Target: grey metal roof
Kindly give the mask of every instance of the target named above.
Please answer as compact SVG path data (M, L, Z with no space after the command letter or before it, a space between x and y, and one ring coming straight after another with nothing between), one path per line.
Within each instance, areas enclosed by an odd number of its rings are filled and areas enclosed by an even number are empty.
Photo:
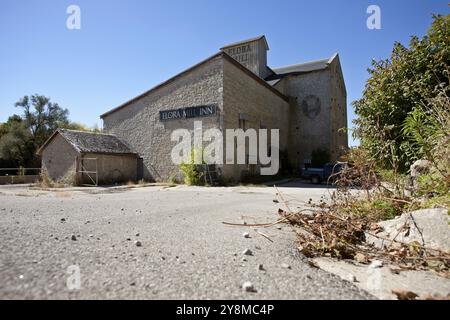
M252 38L236 42L224 46L219 50L223 50L223 49L239 45L245 43L255 41L262 39L264 39L267 49L268 51L269 49L269 47L267 41L265 37L265 35L262 35Z
M265 79L267 81L271 81L276 79L280 79L286 76L291 74L304 73L315 71L323 70L327 68L332 61L337 57L337 53L330 58L307 62L299 64L290 65L282 67L276 68L271 68L275 74L271 75Z
M317 70L321 70L327 68L329 59L322 59L324 60L320 60L303 63L277 68L273 68L273 71L278 74L294 73L299 72L308 72Z
M60 134L80 152L85 153L95 153L118 154L136 154L132 150L125 145L119 138L113 135L107 134L88 132L72 130L63 129L59 129L56 131Z

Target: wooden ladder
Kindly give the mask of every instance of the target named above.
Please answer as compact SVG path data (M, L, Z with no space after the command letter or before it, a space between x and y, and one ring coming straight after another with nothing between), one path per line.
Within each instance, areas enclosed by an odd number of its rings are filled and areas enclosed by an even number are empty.
M209 185L213 186L218 184L218 176L215 165L212 165L204 164L203 167L204 174L205 184L209 184Z

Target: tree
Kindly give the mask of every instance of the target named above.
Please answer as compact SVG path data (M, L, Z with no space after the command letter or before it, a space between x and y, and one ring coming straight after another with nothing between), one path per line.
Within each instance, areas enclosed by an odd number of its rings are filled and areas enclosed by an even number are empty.
M21 122L22 120L22 119L19 115L15 115L15 114L8 118L7 122L3 123L0 123L0 140L3 135L7 134L9 130L14 123Z
M73 130L84 131L97 133L101 132L101 131L96 124L92 127L89 127L81 123L75 122L71 122L67 124L61 126L61 128Z
M6 123L0 123L0 167L39 166L39 158L35 156L36 151L51 135L57 128L62 128L85 131L100 132L100 129L95 124L92 129L80 123L70 122L68 118L69 111L60 107L57 103L50 102L50 98L36 94L31 96L25 96L14 105L20 108L24 111L22 116L16 115L10 116Z
M67 109L63 109L56 103L50 102L50 98L40 95L35 94L30 97L29 96L25 96L14 105L23 109L23 119L26 125L29 129L31 133L33 143L36 148L43 144L50 135L59 127L64 126L69 124L68 115L69 113Z
M372 62L372 67L368 71L371 77L367 82L361 99L353 102L358 119L354 121L356 128L354 135L361 140L361 147L367 150L369 155L381 166L387 168L397 168L401 171L406 171L411 163L418 158L424 156L422 149L403 128L406 123L411 124L407 119L423 120L422 125L428 127L433 121L429 117L431 113L427 114L427 110L434 107L430 102L444 90L444 95L448 96L449 92L450 30L450 15L445 16L434 16L432 25L425 36L421 39L415 36L411 37L409 49L399 43L395 43L390 59ZM419 111L425 113L424 117L418 115Z
M0 158L2 159L13 167L25 166L29 160L33 158L34 153L35 149L32 142L31 135L28 129L23 121L12 121L9 125L8 131L0 137Z

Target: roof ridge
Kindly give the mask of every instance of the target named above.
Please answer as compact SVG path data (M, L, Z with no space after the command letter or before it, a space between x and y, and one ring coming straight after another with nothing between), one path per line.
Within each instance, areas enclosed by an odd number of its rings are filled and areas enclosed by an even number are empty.
M331 58L333 58L336 54L330 58L326 58L322 59L308 61L301 63L291 64L283 66L272 68L274 67L270 68L275 71L275 70L287 68L304 65L314 63L322 62L326 62L330 61Z
M113 113L127 106L133 102L162 87L195 69L200 66L207 63L223 54L223 51L219 51L213 55L190 67L180 72L166 80L155 85L146 91L123 103L118 106L113 108L99 116L102 119L108 115Z
M57 130L61 131L65 131L74 132L90 134L101 135L112 136L117 137L116 135L107 133L99 132L88 131L80 130L71 129L63 128L58 128Z
M256 41L260 40L264 38L267 48L268 50L269 48L267 41L267 40L264 34L258 36L242 40L236 42L230 43L226 45L221 47L220 50L239 45L244 43Z

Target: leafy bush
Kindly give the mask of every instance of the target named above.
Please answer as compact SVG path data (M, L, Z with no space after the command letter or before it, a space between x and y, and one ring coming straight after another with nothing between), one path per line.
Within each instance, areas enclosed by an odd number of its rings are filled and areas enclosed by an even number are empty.
M419 188L417 192L418 195L443 195L449 192L448 186L446 182L439 173L435 172L433 173L420 175L418 178L418 182Z
M373 200L363 199L359 199L354 201L345 207L342 208L342 211L348 215L353 216L360 217L364 217L371 221L375 221L386 220L394 218L399 215L401 215L404 204L395 201L390 199L379 196Z
M433 108L437 105L431 101L441 94L448 98L449 88L449 73L450 49L450 15L445 16L436 16L426 36L421 39L412 36L409 49L399 43L395 43L390 59L372 62L372 67L369 71L371 78L367 81L362 99L353 102L358 119L354 121L357 127L353 134L360 139L362 147L368 150L371 156L380 166L402 172L406 172L411 164L417 159L431 150L427 145L428 138L434 135L436 129Z
M189 161L185 164L184 162L180 164L180 170L182 171L184 178L184 183L187 185L204 185L203 172L200 165L196 164L195 165L195 160L196 152L203 152L201 151L197 151L193 150L191 153Z

